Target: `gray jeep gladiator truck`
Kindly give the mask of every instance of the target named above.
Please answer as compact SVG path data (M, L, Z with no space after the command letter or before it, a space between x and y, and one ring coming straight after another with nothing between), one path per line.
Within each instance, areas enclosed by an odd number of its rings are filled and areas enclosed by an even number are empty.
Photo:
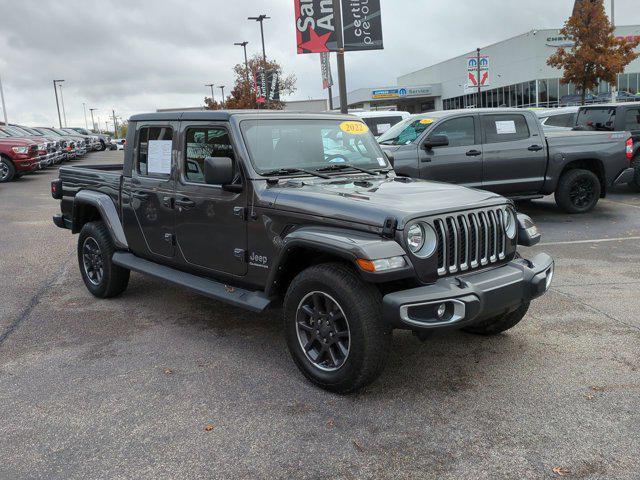
M535 113L529 110L502 108L441 111L415 115L394 126L377 139L384 150L394 157L394 169L400 175L417 178L448 182L488 190L516 200L527 200L554 194L557 205L567 213L584 213L593 209L601 198L605 196L608 187L632 181L634 176L632 165L632 141L630 132L545 132Z
M512 202L496 194L447 184L398 177L365 124L355 117L331 114L297 114L281 112L210 111L146 114L131 117L123 165L63 167L51 187L54 198L61 200L61 213L53 218L55 225L79 234L77 255L81 274L88 291L100 298L113 297L125 291L132 270L176 284L218 300L259 313L271 306L283 308L286 342L294 361L307 378L323 388L338 392L352 392L375 380L386 362L393 329L409 329L421 337L436 329L458 328L485 335L496 334L515 326L525 315L532 300L548 291L555 267L551 256L542 253L527 261L516 253L517 245L534 245L541 234L528 217L516 214Z

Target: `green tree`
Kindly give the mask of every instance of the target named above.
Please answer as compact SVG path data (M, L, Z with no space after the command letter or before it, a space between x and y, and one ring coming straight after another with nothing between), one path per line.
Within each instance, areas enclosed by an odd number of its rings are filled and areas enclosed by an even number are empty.
M560 48L547 61L548 65L565 70L561 80L563 84L573 83L580 90L582 97L582 104L584 104L587 91L596 88L601 80L615 85L617 81L617 75L623 72L626 65L638 57L638 53L634 52L640 41L615 38L615 30L606 15L603 0L584 0L576 4L573 14L560 31L561 35L571 38L576 42L570 49Z
M243 63L235 65L234 70L235 79L233 88L230 95L223 99L224 103L220 102L214 101L209 97L205 98L205 105L207 109L219 109L223 108L228 109L282 109L285 104L281 101L277 101L261 104L256 101L255 87L254 84L255 73L261 70L272 71L278 72L279 80L279 89L281 98L285 95L292 95L296 90L296 77L292 74L284 77L282 66L279 63L273 60L264 61L261 55L257 54L248 60L248 68Z

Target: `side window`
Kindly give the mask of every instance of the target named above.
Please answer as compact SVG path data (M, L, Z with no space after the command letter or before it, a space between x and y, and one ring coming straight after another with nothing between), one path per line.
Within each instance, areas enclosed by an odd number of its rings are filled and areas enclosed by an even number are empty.
M573 115L571 114L562 114L558 115L552 115L546 120L545 125L549 126L562 127L570 127L572 123Z
M613 131L615 123L616 109L611 107L606 107L602 108L591 108L581 109L578 115L577 124L597 131Z
M630 130L635 131L640 130L640 109L631 109L626 112L625 119L625 130Z
M525 116L516 114L504 114L502 115L484 115L482 118L483 129L486 136L486 143L497 143L514 141L527 139L530 137L530 133Z
M185 179L190 182L197 183L204 183L204 166L205 158L210 157L229 157L235 160L233 150L227 129L220 127L193 127L186 130L186 150L184 172Z
M474 145L477 143L475 139L475 121L473 117L462 117L445 121L436 127L434 129L429 135L429 137L436 135L446 135L449 140L449 146L455 147L470 146Z
M171 161L173 130L169 127L144 127L140 128L138 136L136 170L139 174L147 176L169 176L171 172Z

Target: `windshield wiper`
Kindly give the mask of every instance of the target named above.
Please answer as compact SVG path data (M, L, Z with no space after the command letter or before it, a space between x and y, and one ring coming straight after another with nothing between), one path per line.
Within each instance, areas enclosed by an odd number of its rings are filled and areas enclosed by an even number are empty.
M309 175L319 177L325 179L330 179L331 177L322 174L315 171L297 168L281 168L262 173L263 176L267 176L286 175L298 173L305 173Z
M351 169L372 175L377 175L379 172L371 170L348 164L335 164L330 166L322 167L315 170L318 172L340 171L342 170Z

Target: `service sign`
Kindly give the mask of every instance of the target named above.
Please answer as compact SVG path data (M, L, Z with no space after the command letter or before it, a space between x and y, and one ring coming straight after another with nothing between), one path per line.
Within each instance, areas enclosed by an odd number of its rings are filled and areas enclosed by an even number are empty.
M337 51L337 41L334 23L334 14L332 0L294 0L296 30L297 42L297 54L318 53L333 51Z
M380 0L342 0L342 8L344 39L345 51L376 50L383 49L383 41Z

